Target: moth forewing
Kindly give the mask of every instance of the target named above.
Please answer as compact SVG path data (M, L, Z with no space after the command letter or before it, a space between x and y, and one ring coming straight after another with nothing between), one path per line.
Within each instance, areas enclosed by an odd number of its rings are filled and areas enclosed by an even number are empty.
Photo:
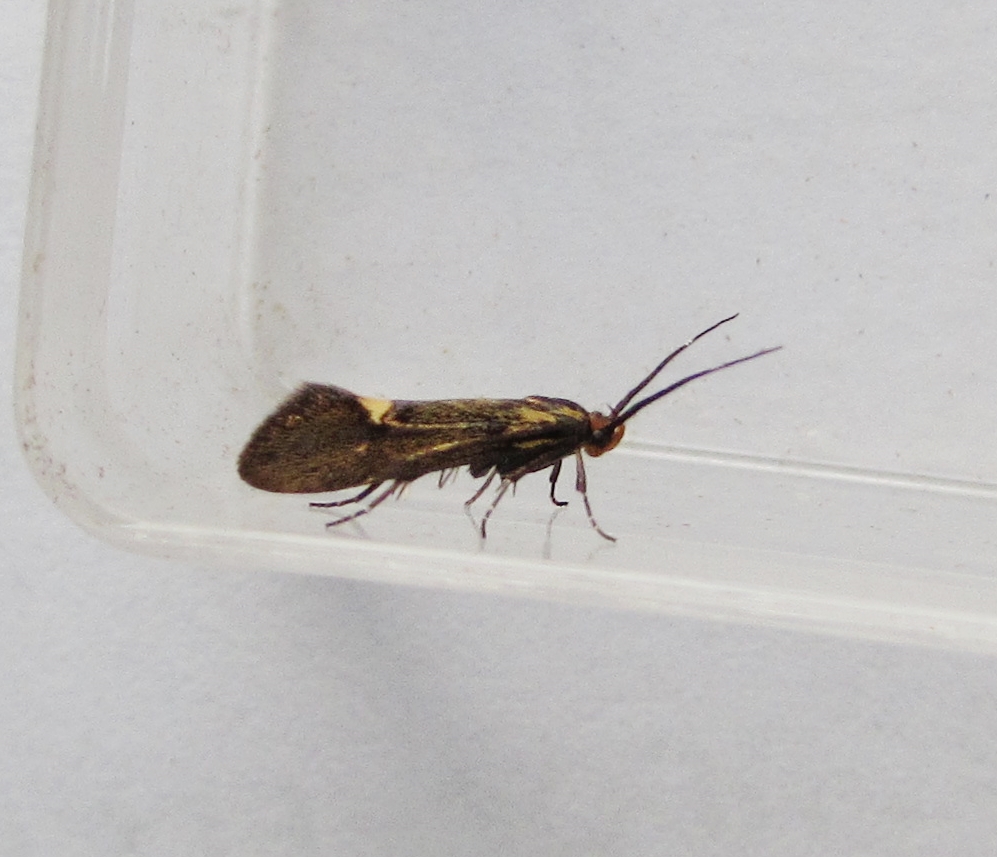
M361 510L326 523L332 527L366 514L392 496L398 496L410 482L428 473L439 472L441 488L448 472L467 466L472 476L486 481L465 505L477 500L497 476L501 479L494 498L482 517L480 532L485 537L487 522L502 496L522 477L550 467L550 500L556 505L567 505L554 496L563 460L573 454L576 462L576 489L581 495L590 524L601 536L614 541L595 521L587 494L587 482L581 451L597 457L613 449L622 439L627 421L645 407L691 381L779 349L768 349L692 374L631 405L634 399L674 358L701 337L737 316L732 316L708 328L668 355L612 409L609 415L588 411L571 400L539 396L516 399L462 399L431 401L397 401L362 397L335 386L304 384L257 428L239 457L238 470L242 479L255 488L278 493L322 493L362 487L361 491L345 499L310 505L323 508L346 506L372 498Z
M383 431L370 420L370 412L359 397L340 388L307 383L296 391L256 429L240 456L238 467L241 478L253 487L277 493L320 493L350 488L376 481L377 457L370 451Z
M383 400L360 397L338 387L308 384L299 388L256 430L239 458L239 473L245 482L260 489L280 493L322 493L392 480L410 481L428 473L465 466L483 458L490 467L499 451L517 436L544 432L557 423L555 416L523 400L449 400L424 402Z

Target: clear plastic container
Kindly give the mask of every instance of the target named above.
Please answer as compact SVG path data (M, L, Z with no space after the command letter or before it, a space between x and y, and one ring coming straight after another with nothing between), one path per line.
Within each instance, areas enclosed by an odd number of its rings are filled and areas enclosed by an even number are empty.
M943 35L932 65L916 49L918 21L867 20L861 45L888 36L877 64L850 41L799 46L797 26L780 8L619 6L596 2L488 8L475 4L123 2L53 2L50 17L21 307L17 403L24 447L43 489L78 523L112 543L164 555L429 586L484 590L991 650L997 648L997 490L995 321L993 125L975 107L992 69L964 66L945 40L986 37L971 14ZM671 349L722 316L742 316L680 357L664 381L774 344L783 351L692 384L636 417L621 448L587 465L593 511L616 545L594 534L572 489L571 462L560 492L572 505L554 513L543 474L527 478L497 508L484 544L462 507L477 485L466 473L441 490L429 476L361 522L329 530L305 497L259 493L238 480L234 462L252 430L302 379L335 384L368 396L413 399L550 395L604 410Z

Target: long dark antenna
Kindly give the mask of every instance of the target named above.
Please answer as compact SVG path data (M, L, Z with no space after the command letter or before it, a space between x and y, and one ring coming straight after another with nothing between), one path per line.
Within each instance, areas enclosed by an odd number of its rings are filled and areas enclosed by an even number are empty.
M617 422L615 418L633 399L639 393L675 358L695 342L724 324L737 318L739 314L735 314L714 324L690 339L667 356L636 386L627 393L624 397L612 410L614 417L614 423Z
M720 321L693 337L666 357L657 367L626 395L617 406L613 408L611 422L602 429L608 433L628 420L644 408L694 380L780 350L782 346L764 349L755 353L689 375L671 384L662 390L636 403L628 408L627 406L672 360L696 341L717 328L737 317L737 313Z

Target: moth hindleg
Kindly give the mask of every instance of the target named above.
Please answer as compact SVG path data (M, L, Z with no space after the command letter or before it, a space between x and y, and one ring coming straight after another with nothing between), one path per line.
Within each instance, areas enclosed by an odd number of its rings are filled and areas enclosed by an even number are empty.
M339 525L356 519L371 512L375 508L391 496L400 493L408 485L408 481L402 480L394 480L388 488L378 495L366 506L355 513L327 522L326 528ZM360 497L354 498L354 502L368 495L382 483L379 483L362 493ZM321 506L322 504L311 504Z
M491 484L498 472L498 468L492 468L488 474L484 482L471 498L465 502L464 507L466 511L469 511L471 505L473 505L483 494Z
M515 485L515 480L503 478L492 502L482 518L480 529L481 538L486 539L486 529L488 520L501 499L510 487ZM488 480L491 481L491 476Z
M442 489L447 484L454 481L459 470L458 466L441 470L438 480L438 487Z
M311 502L309 505L314 508L330 508L348 505L359 502L374 492L383 482L376 482L367 487L354 496L343 500L326 502Z

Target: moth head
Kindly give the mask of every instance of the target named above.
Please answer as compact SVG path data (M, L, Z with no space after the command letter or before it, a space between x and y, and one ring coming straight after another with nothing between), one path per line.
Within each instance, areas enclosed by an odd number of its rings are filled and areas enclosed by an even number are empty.
M623 423L614 423L613 419L599 412L592 412L589 416L589 421L591 432L590 439L582 446L589 456L597 457L615 448L622 439L625 432L625 427Z

